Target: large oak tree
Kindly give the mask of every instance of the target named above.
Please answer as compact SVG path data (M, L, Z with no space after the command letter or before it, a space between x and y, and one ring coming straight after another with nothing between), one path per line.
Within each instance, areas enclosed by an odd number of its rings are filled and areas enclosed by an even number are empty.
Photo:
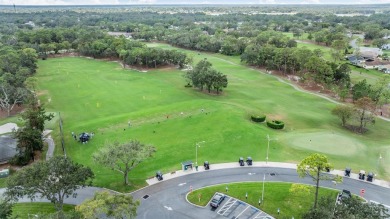
M80 164L75 163L68 158L61 156L56 156L47 161L40 161L18 171L7 180L7 186L6 195L11 198L16 200L21 197L26 196L33 200L38 197L47 199L53 203L57 211L62 211L63 207L64 199L71 196L74 197L78 196L76 190L83 187L91 185L91 180L93 179L94 175L91 169Z
M96 162L108 167L123 174L124 180L124 184L127 185L129 184L128 177L129 172L133 169L139 164L146 159L152 156L156 149L150 145L146 145L142 143L137 140L131 140L131 141L124 143L115 142L115 143L107 145L107 146L99 150L97 153L93 154L93 158Z

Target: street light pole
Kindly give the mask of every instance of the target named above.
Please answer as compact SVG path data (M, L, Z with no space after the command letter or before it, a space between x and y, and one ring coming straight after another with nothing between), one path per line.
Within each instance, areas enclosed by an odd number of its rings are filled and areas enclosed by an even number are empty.
M268 163L268 162L269 156L268 158L269 152L269 147L270 139L268 133L267 136L268 144L267 149L266 162L267 165Z
M279 140L277 139L270 139L269 134L267 134L267 142L268 140L267 148L266 163L267 164L268 164L269 154L269 149L270 141L273 140Z
M196 160L195 164L197 167L198 163L198 147L200 147L199 143L200 144L205 142L206 141L203 141L196 143Z
M263 181L262 194L262 198L261 199L263 203L264 195L264 190L265 176L265 172L263 176Z

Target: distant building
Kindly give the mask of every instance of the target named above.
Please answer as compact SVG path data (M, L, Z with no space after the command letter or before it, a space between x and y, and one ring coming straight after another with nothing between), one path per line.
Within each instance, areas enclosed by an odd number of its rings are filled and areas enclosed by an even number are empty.
M386 50L390 50L390 44L384 44L386 45L382 45L381 49Z
M383 53L382 49L378 48L368 47L360 47L360 55L366 60L375 60L377 57L382 55Z
M347 57L348 60L352 65L361 66L363 65L365 61L363 57L354 55L350 55L352 56Z
M28 26L35 27L36 26L34 22L30 21L26 23L24 24L26 25L30 25Z
M17 148L17 143L16 139L13 138L11 134L0 135L0 165L1 163L5 163L7 162L18 153Z
M124 36L126 38L132 38L132 37L131 33L123 32L108 32L108 35L113 36L119 37L120 36Z

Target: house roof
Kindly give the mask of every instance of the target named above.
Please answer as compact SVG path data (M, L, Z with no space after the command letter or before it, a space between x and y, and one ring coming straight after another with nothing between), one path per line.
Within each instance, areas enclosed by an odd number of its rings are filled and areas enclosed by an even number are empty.
M0 162L4 162L10 160L13 156L17 154L16 143L17 145L16 139L13 139L11 135L4 135L0 136Z
M380 48L366 47L361 47L359 48L360 50L361 56L365 58L374 58L378 57L378 56L383 54L382 50Z
M351 62L363 61L364 59L361 57L357 57L356 55L352 55L346 58Z

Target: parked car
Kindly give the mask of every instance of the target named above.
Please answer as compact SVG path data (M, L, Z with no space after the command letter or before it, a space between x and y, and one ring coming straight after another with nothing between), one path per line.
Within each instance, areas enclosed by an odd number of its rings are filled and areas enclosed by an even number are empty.
M226 196L222 194L218 193L216 193L212 199L210 203L210 206L214 208L218 208L221 203L222 203Z

